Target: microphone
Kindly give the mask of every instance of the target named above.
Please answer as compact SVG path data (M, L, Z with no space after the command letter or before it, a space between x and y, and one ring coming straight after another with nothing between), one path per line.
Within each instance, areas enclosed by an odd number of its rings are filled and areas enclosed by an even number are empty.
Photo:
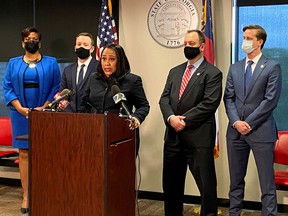
M125 112L128 117L129 120L132 120L132 116L124 101L126 101L126 98L124 94L120 92L120 88L116 85L112 85L111 90L114 96L113 97L114 103L117 104L120 102L122 107L123 108Z
M58 109L62 110L63 112L65 110L69 103L70 102L66 99L64 99L58 103ZM58 92L54 95L54 98L55 100L59 98L60 96L61 98L61 94L62 93Z
M48 105L45 109L50 109L54 107L56 105L61 101L69 97L70 96L75 94L75 91L73 90L65 89L60 93L60 97L56 95L58 94L58 93L54 96L58 99L56 99L50 103Z

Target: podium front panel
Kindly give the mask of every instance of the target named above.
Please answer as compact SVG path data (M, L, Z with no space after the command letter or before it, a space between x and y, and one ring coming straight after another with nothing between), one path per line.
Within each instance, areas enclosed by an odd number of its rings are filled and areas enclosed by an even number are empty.
M97 216L106 215L116 215L110 213L110 208L114 211L120 212L119 216L126 215L127 211L135 211L135 157L128 156L129 159L124 159L126 152L133 151L133 147L135 142L135 133L128 130L127 122L114 115L81 114L40 112L32 111L29 116L29 200L30 216L61 215L93 215ZM124 181L129 183L129 185L124 186L125 190L132 191L122 195L127 197L129 202L134 204L128 206L128 210L122 210L122 206L121 202L127 202L127 200L119 199L119 203L115 203L123 187L119 183ZM123 175L123 166L128 166L129 175ZM115 143L123 142L127 145L118 145L119 148L115 148ZM114 180L119 177L119 181ZM127 203L123 206L127 207Z

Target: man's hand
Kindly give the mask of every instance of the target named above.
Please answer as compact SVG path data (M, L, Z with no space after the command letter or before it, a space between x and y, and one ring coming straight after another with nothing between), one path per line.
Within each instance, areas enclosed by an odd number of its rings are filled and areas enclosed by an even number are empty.
M182 131L185 127L186 125L184 121L185 117L186 116L174 116L174 115L170 117L169 122L172 127L173 127L176 132Z
M234 127L239 133L243 135L248 135L246 134L250 133L251 129L250 125L246 122L244 121L237 121L234 125Z

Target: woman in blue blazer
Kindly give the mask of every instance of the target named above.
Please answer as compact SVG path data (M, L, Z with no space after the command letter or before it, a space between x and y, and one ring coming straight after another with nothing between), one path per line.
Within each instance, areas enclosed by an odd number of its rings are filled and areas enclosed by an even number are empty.
M23 135L28 134L28 110L32 108L37 110L41 110L47 106L53 99L54 95L58 92L60 84L60 72L59 67L55 58L40 54L39 49L41 46L41 35L35 27L28 27L22 31L22 46L25 50L25 55L10 59L6 71L3 84L4 93L7 107L10 107L10 116L12 124L13 143L13 147L19 148L19 164L20 176L23 189L23 200L21 208L21 213L27 213L29 210L27 205L28 183L28 142L23 140L16 140L16 137Z

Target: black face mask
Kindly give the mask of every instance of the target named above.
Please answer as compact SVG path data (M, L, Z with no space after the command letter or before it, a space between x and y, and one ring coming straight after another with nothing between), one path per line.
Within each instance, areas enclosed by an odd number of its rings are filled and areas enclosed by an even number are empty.
M35 41L31 40L26 42L25 43L24 47L26 51L32 54L36 53L38 51L39 47L39 41Z
M77 56L81 59L85 59L89 57L90 55L90 50L86 49L82 47L81 47L77 49L76 48L75 52Z
M184 49L184 54L187 59L190 60L194 58L198 55L200 54L200 46L198 47L190 47L186 46Z

